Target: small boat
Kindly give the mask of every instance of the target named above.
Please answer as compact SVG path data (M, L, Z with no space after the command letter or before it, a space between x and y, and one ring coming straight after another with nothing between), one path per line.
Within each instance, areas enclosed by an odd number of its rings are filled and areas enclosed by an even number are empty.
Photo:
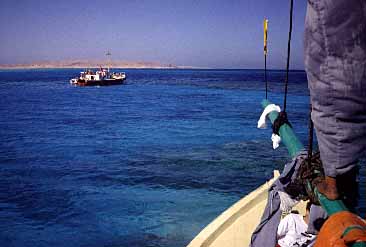
M279 171L275 170L273 178L240 200L225 211L207 226L191 241L187 247L221 247L225 246L236 247L248 247L250 244L251 236L258 224L259 224L266 205L267 204L268 190L274 182L280 175ZM304 215L305 211L306 203L302 201L293 208L299 212Z
M94 71L90 70L86 70L80 73L80 76L76 78L71 79L70 82L72 85L83 86L102 86L115 85L122 84L123 82L126 78L126 74L123 72L115 73L117 72L110 72L109 69L101 68L99 69L101 70Z

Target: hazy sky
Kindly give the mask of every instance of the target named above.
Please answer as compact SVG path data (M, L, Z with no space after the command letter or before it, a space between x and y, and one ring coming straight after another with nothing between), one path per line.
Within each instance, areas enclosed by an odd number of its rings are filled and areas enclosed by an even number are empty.
M93 0L84 1L80 0L0 0L0 24L1 30L0 63L23 63L46 60L85 59L104 59L106 50L112 50L112 59L138 61L154 61L179 65L221 68L263 68L263 18L269 18L269 52L268 63L270 68L284 68L286 61L287 38L289 14L289 0L107 0L103 1ZM303 69L303 34L306 5L306 0L295 1L291 68Z

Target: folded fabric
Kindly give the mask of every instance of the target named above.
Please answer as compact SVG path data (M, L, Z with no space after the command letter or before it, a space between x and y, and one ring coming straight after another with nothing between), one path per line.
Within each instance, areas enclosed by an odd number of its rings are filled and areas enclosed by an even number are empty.
M277 149L279 146L280 141L281 143L281 137L278 135L274 133L273 133L271 137L271 138L273 145L273 149Z
M266 128L266 118L269 113L273 111L281 112L281 110L279 106L274 104L269 104L263 111L258 121L257 128L263 129Z
M299 201L290 197L287 193L282 191L278 191L278 192L280 199L280 208L282 212L290 213L292 209L295 205L299 203Z
M280 222L282 212L281 203L283 208L289 205L285 200L281 201L280 194L284 197L285 189L297 176L298 171L301 164L303 160L307 158L307 151L301 151L291 162L286 164L280 176L273 184L270 188L268 192L267 204L259 224L252 234L250 247L254 247L275 246L277 241L277 228Z
M281 112L281 110L279 106L274 104L269 104L263 111L263 112L260 117L257 124L257 128L263 129L266 128L266 118L269 113L273 111L280 112ZM278 135L274 133L273 133L271 137L271 138L273 145L273 149L275 149L279 147L279 143L281 142L281 137Z

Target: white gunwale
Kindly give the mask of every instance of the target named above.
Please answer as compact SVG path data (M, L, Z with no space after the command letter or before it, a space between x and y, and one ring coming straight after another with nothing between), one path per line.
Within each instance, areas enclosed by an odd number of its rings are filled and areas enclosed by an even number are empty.
M251 236L256 227L259 223L267 202L268 190L273 183L280 175L279 171L275 170L274 173L274 177L258 188L241 199L229 208L220 215L207 226L191 241L187 247L223 247L227 246L234 247L245 247L249 246ZM296 209L303 213L304 211L304 203L299 203Z

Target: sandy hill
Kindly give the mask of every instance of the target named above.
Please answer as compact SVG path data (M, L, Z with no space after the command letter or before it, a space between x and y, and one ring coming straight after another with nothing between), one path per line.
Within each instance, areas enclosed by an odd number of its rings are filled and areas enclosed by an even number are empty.
M153 62L131 61L126 61L114 60L110 61L104 60L68 60L66 61L45 61L29 63L21 64L0 64L0 68L8 69L15 68L88 68L105 67L109 66L113 68L179 68L178 66L170 64L162 64L158 62Z

